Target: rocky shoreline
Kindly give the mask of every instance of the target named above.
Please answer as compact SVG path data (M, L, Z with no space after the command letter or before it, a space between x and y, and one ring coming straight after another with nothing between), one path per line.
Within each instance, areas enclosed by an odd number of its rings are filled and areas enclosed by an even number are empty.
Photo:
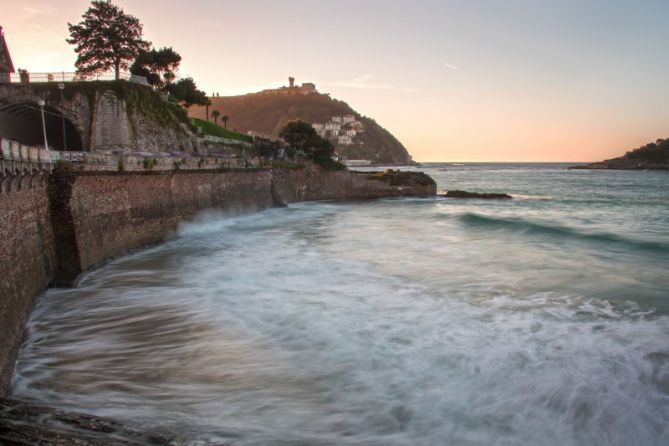
M78 413L64 411L41 405L23 402L13 399L0 398L0 444L16 446L38 445L43 446L100 446L104 445L133 446L175 446L186 443L183 440L128 425L117 420Z

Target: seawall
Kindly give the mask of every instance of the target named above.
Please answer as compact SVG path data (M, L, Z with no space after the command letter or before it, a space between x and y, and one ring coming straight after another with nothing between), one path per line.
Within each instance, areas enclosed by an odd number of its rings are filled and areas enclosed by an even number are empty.
M54 236L51 219L46 178L38 177L34 185L11 193L0 193L0 377L0 395L6 393L13 368L14 361L20 345L25 322L33 306L35 297L43 291L54 277L56 266Z
M249 212L291 202L331 199L363 199L398 196L428 196L436 194L436 186L430 177L417 173L397 173L382 176L348 171L326 171L314 165L299 169L194 170L149 172L89 172L59 170L49 175L30 177L30 181L21 181L21 187L0 195L0 222L3 234L0 240L0 396L6 395L25 324L36 297L50 284L58 286L73 286L80 274L127 252L162 241L178 228L179 223L206 209L219 209L231 212Z

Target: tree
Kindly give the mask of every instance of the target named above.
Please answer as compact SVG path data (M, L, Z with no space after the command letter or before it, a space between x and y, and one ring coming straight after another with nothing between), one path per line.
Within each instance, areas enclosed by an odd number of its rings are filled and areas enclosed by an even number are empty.
M216 125L217 125L217 121L219 116L220 116L220 112L217 110L213 110L211 114L214 119Z
M170 84L174 82L182 57L171 48L164 47L158 50L154 48L149 51L141 51L130 68L130 72L136 75L145 77L150 85L155 86L160 92L166 92Z
M207 98L205 103L206 115L206 121L209 121L209 108L212 104L211 100L208 98Z
M198 89L193 79L188 77L171 84L168 87L168 92L175 97L178 102L183 106L187 108L193 105L206 105L208 100L206 93Z
M221 118L224 125L224 127L227 131L227 125L229 118L228 114L221 117L223 118Z
M318 135L311 125L301 120L292 120L287 122L279 134L280 137L284 139L289 146L298 150L302 150L306 153L316 143Z
M142 39L143 27L138 18L127 14L119 7L109 1L95 0L82 16L83 20L75 25L68 23L71 38L66 41L75 46L75 51L78 55L75 65L79 73L85 76L89 76L101 73L113 68L117 81L120 77L121 69L127 69L129 62L136 58L141 52L149 49L150 43Z
M310 124L300 120L290 120L280 132L279 136L283 138L290 147L297 150L301 150L310 158L318 162L330 160L334 152L334 146L331 141L320 136Z

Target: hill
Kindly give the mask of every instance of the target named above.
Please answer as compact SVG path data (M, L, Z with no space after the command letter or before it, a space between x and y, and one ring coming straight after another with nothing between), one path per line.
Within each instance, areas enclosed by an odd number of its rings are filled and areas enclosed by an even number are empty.
M647 144L631 151L620 157L584 166L576 166L573 168L584 169L605 169L628 170L669 170L669 139L658 139L656 142Z
M220 116L228 116L227 128L243 133L251 131L261 135L276 138L284 125L291 119L301 119L312 124L320 134L332 140L335 144L337 153L342 157L348 159L368 159L374 163L393 164L407 164L413 162L406 148L389 132L376 123L373 119L362 116L354 110L346 103L317 92L312 84L304 84L312 87L287 87L239 96L223 97L210 97L212 104L209 108L209 119L212 120L211 114L215 110L219 111ZM206 119L206 109L202 106L192 106L189 112L189 116L201 119Z

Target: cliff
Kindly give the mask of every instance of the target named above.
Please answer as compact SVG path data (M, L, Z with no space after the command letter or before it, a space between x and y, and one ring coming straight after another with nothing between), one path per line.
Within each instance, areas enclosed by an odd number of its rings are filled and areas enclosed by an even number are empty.
M406 148L393 135L370 118L360 115L345 102L334 99L327 95L313 91L306 94L299 88L284 88L276 90L272 90L240 96L222 97L210 97L212 104L209 108L209 118L215 109L223 116L229 116L227 127L243 133L250 131L276 138L285 124L292 119L300 119L309 123L325 125L335 117L354 116L355 122L339 122L341 130L338 136L327 135L335 144L337 153L345 159L368 159L375 163L400 164L409 164L413 162ZM194 106L189 111L189 116L206 119L206 107ZM340 142L339 136L343 137L348 136L346 132L354 133L349 141Z
M650 143L628 152L624 155L620 157L582 166L575 166L571 169L601 169L624 170L669 170L669 139L659 139L654 143Z

